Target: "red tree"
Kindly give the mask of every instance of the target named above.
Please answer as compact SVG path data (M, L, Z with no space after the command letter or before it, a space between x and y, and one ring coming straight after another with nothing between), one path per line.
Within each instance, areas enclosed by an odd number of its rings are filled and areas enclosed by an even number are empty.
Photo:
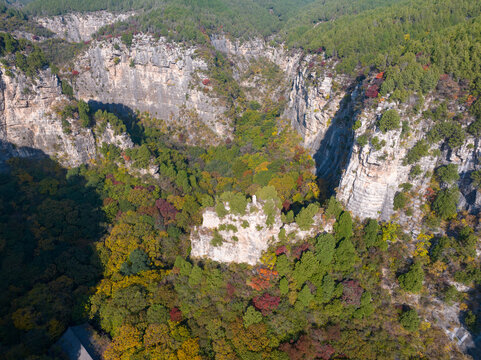
M265 293L261 296L258 296L253 298L253 302L255 307L265 316L277 308L280 302L280 297L274 296L269 294L269 293Z
M379 86L377 84L373 84L368 88L366 92L366 96L370 98L376 98L378 96L379 92Z
M156 207L158 208L161 215L166 221L174 221L177 213L178 211L172 204L167 201L163 199L160 199L156 200Z
M169 313L171 321L174 322L180 322L182 319L182 312L177 308L175 307L171 309Z

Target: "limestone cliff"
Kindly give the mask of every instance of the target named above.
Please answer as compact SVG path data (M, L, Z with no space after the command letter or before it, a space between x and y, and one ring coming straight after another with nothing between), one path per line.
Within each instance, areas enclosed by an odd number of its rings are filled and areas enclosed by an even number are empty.
M76 60L76 69L79 73L74 83L76 94L79 98L111 106L127 108L133 112L137 110L150 113L153 117L189 128L195 122L200 122L213 134L223 138L231 132L230 127L223 115L226 109L222 101L208 95L210 88L202 84L202 74L207 71L206 61L196 55L195 47L185 47L178 44L170 43L163 39L157 40L147 35L136 35L132 45L129 49L117 39L109 41L93 42L89 49Z
M269 44L264 40L259 38L241 42L240 40L233 40L225 36L213 36L211 39L212 46L217 50L231 57L235 57L237 61L236 66L245 66L250 61L260 59L265 59L277 65L286 75L287 79L292 79L298 70L299 62L302 57L302 52L288 49L281 45L273 46Z
M264 201L256 201L255 195L252 202L248 203L245 215L235 215L230 213L223 217L219 216L217 212L212 209L204 210L202 225L194 228L191 233L191 242L192 250L190 256L196 258L210 258L211 260L228 263L246 263L250 265L255 265L259 263L264 252L272 245L283 240L297 241L314 236L319 233L330 230L330 225L324 222L319 214L315 216L313 226L308 230L302 231L296 223L282 224L280 210L276 210L272 224L268 225L268 216L263 209ZM229 204L225 203L225 208L230 211Z
M73 42L89 41L94 33L98 31L102 27L116 22L125 20L134 14L133 12L116 14L105 11L97 11L99 12L85 13L71 13L63 15L50 17L40 17L35 19L39 24L48 29L57 35L57 37Z
M417 176L409 176L414 164L408 164L404 161L408 152L419 140L424 139L428 130L434 126L432 121L424 119L421 114L413 114L405 104L401 106L393 102L383 101L375 108L368 106L364 108L358 118L362 125L356 131L356 137L367 133L371 139L366 145L355 144L339 185L337 196L353 214L362 218L378 218L384 220L389 220L394 216L398 222L406 225L408 229L413 230L417 228L417 222L412 219L422 220L422 206L425 202L433 171L438 166L451 163L457 164L461 178L458 182L461 191L460 208L478 211L480 203L480 197L472 185L469 174L480 167L478 161L481 149L478 139L468 137L462 146L454 150L450 150L448 146L441 143L432 145L428 156L422 157L417 163L421 174ZM411 128L408 134L403 134L402 129L394 130L383 133L376 127L377 121L387 109L395 109L400 113L402 120L407 120ZM395 194L400 190L400 184L408 183L412 185L410 204L413 213L409 216L400 211L394 211L393 204ZM434 97L426 97L424 111L434 102Z
M346 93L345 88L348 79L341 77L333 78L332 68L330 66L323 69L318 73L309 67L313 60L309 57L299 64L297 73L292 81L292 87L289 95L289 99L284 116L290 120L292 125L300 134L303 138L304 142L304 146L314 154L319 148L323 138L340 108L340 104Z
M112 142L124 148L133 145L128 135L113 136L109 127L96 139L91 129L82 128L75 119L67 119L71 128L71 133L67 134L63 128L61 119L53 111L54 107L67 100L61 92L61 88L57 76L53 75L49 69L40 72L36 79L29 79L19 72L13 72L13 77L4 75L6 70L2 69L0 76L0 139L2 143L2 160L11 156L32 156L38 154L38 150L56 158L63 164L67 166L77 166L88 161L96 156L96 141Z

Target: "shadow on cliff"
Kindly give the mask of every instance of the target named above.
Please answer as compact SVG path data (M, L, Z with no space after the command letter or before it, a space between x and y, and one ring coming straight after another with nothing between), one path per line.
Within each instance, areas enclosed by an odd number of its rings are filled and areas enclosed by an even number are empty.
M342 174L346 170L354 141L354 132L352 128L356 118L357 112L356 105L360 100L360 96L358 93L358 87L364 79L364 76L360 76L347 88L347 93L341 102L338 110L332 120L331 124L321 142L318 150L313 156L316 163L316 173L319 179L321 188L321 197L328 198L333 195L340 182Z
M480 307L481 297L481 286L478 285L472 290L468 292L468 298L464 301L468 306L468 308L460 313L459 318L465 329L459 329L456 333L457 340L460 345L465 347L467 352L473 359L477 360L481 359L481 311ZM468 330L472 340L467 343L465 336Z
M140 145L144 138L144 134L143 127L140 123L138 115L132 108L123 104L117 103L105 103L93 100L89 100L88 103L89 106L94 112L98 110L106 111L110 112L114 114L123 121L127 128L127 131L130 137L135 144Z
M67 171L41 151L29 148L17 148L11 144L0 141L0 162L2 166L0 174L0 349L3 359L23 359L46 353L50 347L70 325L87 321L86 307L91 288L99 280L102 268L94 244L103 236L103 214L100 208L102 203L94 186L76 171ZM11 156L30 156L27 158Z

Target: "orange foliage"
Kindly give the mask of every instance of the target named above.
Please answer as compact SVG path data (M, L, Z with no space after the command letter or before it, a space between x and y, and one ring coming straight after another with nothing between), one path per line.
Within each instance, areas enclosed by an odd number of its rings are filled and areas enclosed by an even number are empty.
M252 288L255 290L259 291L268 289L268 288L272 287L272 285L271 281L276 278L277 278L278 274L278 272L274 270L266 269L268 268L261 268L259 269L258 270L258 276L255 276L250 279L247 284Z

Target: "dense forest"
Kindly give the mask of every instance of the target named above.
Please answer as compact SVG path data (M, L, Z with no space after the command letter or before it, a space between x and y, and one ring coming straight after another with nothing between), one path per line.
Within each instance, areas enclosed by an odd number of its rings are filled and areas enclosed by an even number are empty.
M117 0L87 1L31 0L20 9L8 5L0 6L0 54L4 75L14 79L17 71L35 82L40 71L52 68L67 99L56 111L66 135L72 133L71 117L96 136L109 126L116 135L127 133L136 145L124 150L114 144L99 143L99 157L79 167L64 168L46 156L30 159L11 158L7 162L8 171L0 173L0 307L0 351L5 359L64 359L54 344L69 326L89 322L107 342L104 359L466 359L442 329L428 321L430 298L446 304L459 304L461 322L476 338L481 330L481 323L475 290L481 285L481 269L478 252L477 215L458 210L460 169L454 164L438 166L429 176L430 193L423 197L423 230L414 235L393 221L354 218L326 189L322 179L316 176L315 161L301 145L301 138L282 116L286 100L254 102L242 91L232 62L210 46L210 36L216 34L244 40L259 37L311 56L310 70L320 72L329 60L343 76L359 79L364 92L362 106L375 108L385 96L407 108L406 112L420 115L430 126L403 159L412 180L421 175L419 161L432 155L431 146L441 143L448 152L461 148L468 136L478 139L481 132L481 2L458 0L276 0L162 0ZM95 110L87 102L75 98L71 82L75 70L61 68L89 43L71 45L32 23L33 17L99 10L138 12L131 19L103 27L94 36L99 40L119 36L127 48L132 45L133 35L142 31L199 46L207 64L208 81L215 94L227 102L227 114L233 123L233 136L215 145L193 146L150 115L137 113L128 118L105 109ZM256 198L262 204L268 230L273 227L278 213L282 230L256 266L192 258L190 235L203 222L203 213L212 208L219 218L244 215ZM407 139L411 124L392 108L377 119L375 126L382 135L400 129ZM408 213L414 190L411 184L404 183L394 197L394 209ZM355 139L357 146L383 146L370 129ZM296 226L303 232L313 229L315 234L298 241L284 229ZM19 29L43 38L30 41L12 34ZM425 97L435 94L439 101L422 113ZM219 229L212 236L211 246L220 247L224 241ZM481 170L470 173L470 180L481 190ZM158 177L141 174L142 169L158 168ZM314 218L333 228L322 232ZM280 82L280 75L271 70L272 82ZM409 306L416 298L420 307Z

